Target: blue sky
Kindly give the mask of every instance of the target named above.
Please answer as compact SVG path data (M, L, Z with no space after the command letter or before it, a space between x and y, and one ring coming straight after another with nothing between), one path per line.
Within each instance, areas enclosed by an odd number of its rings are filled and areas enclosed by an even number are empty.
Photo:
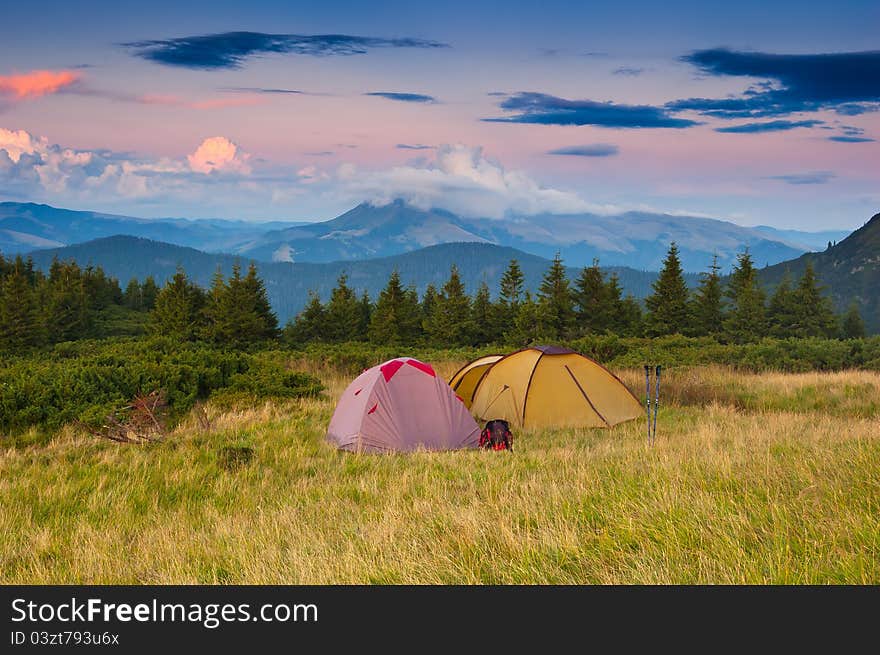
M418 204L491 217L511 213L650 210L711 216L741 223L812 229L855 228L880 209L880 2L601 3L449 2L253 2L249 3L83 2L16 3L4 8L0 37L0 198L150 216L174 215L307 220L327 219L363 200L379 202L400 196Z

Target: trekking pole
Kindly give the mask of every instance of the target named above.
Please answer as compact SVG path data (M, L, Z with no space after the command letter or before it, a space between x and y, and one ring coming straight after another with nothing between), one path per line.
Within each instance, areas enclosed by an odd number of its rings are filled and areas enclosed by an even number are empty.
M651 421L650 398L650 365L644 365L646 384L646 402L647 424L647 435L649 446L651 442Z
M652 434L652 444L656 437L656 433L657 415L659 408L660 385L661 375L661 366L657 364L655 372L656 395L654 407L654 416Z

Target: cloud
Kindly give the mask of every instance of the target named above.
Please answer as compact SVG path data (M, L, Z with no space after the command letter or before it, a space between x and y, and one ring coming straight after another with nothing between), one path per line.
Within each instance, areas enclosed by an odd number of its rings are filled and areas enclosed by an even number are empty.
M621 67L612 71L612 74L620 76L627 76L631 77L638 76L645 72L645 68L629 67Z
M856 143L875 142L876 140L872 138L866 137L857 136L839 135L827 137L827 140L835 142L848 143Z
M362 95L380 97L396 101L412 103L426 103L433 104L438 102L436 98L432 96L414 93L388 92L369 92Z
M11 96L17 100L41 96L55 93L76 83L81 77L80 73L68 70L53 71L49 70L37 70L26 73L6 76L0 76L0 94Z
M224 172L234 172L248 175L251 171L248 161L250 155L244 152L234 143L224 136L217 136L204 139L194 153L187 156L191 170L207 174L215 171Z
M417 48L430 49L447 47L449 45L435 41L413 38L390 38L366 37L336 34L321 35L271 34L255 32L228 32L177 38L128 42L120 45L133 51L134 55L159 64L203 70L233 69L240 68L247 59L268 54L287 54L317 56L347 56L363 54L374 48Z
M520 112L512 116L482 119L486 121L493 122L525 123L551 125L592 125L610 128L688 128L699 124L697 121L674 117L664 108L647 105L628 105L588 100L569 100L542 93L530 92L521 92L505 98L499 106L502 110Z
M748 123L718 128L715 129L716 132L725 133L761 133L792 130L798 128L809 128L817 125L821 125L824 121L816 120L788 121L787 120L773 120L775 121Z
M280 94L307 95L313 95L308 92L300 90L280 88L248 87L223 87L218 90L225 92L240 93Z
M418 144L409 144L399 143L394 146L398 149L411 150L423 150L432 149L435 147L430 145Z
M619 150L618 146L611 144L597 143L595 144L563 147L552 150L546 153L552 155L564 155L586 157L603 157L612 156L618 154Z
M667 103L666 108L672 111L690 110L718 118L733 118L783 116L798 112L833 110L842 115L853 115L880 110L880 51L794 55L734 51L722 48L694 51L681 59L695 66L705 74L715 76L739 76L763 80L748 88L741 96L720 99L692 98Z
M826 171L818 171L814 172L770 176L765 179L781 181L791 185L810 185L825 184L837 176L834 173Z
M403 199L420 208L443 208L461 215L499 218L508 214L519 214L597 212L608 212L617 209L599 206L587 202L575 193L543 186L521 171L505 169L500 163L485 156L482 148L457 144L438 146L433 160L393 168L383 171L363 171L350 164L341 165L337 173L337 180L353 201L366 199L375 204L386 204L396 199Z

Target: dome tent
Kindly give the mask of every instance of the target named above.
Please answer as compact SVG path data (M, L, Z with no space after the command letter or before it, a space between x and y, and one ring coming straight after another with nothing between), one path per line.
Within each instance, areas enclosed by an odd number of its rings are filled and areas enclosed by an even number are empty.
M469 409L472 403L474 394L479 383L491 367L491 366L504 357L503 355L488 355L474 360L463 367L451 378L449 385L462 400Z
M553 346L534 346L501 357L487 367L478 365L479 359L471 363L482 370L469 395L463 399L479 422L501 418L520 428L549 427L609 427L641 416L644 410L640 402L618 378L597 362L569 349ZM456 392L474 381L466 367L452 378L451 386Z
M341 449L362 452L383 452L424 450L446 450L478 447L480 429L464 405L442 378L437 377L431 366L418 360L409 358L396 358L365 371L348 386L340 398L328 428L327 438Z

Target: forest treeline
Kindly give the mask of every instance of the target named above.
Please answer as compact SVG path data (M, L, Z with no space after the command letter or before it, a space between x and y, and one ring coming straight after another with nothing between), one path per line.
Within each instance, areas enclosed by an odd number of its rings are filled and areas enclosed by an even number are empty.
M208 290L193 283L182 268L160 288L150 276L142 282L132 278L124 290L99 267L80 268L75 262L54 261L46 275L34 268L33 263L20 257L11 260L0 259L0 346L15 351L64 341L100 337L107 327L98 319L115 308L143 315L138 328L154 335L240 347L280 337L290 345L360 341L386 345L477 346L493 343L523 345L537 341L568 341L588 335L610 334L627 337L656 337L675 334L694 337L712 337L723 343L750 343L765 338L859 338L865 335L865 326L855 304L843 316L838 316L809 264L799 279L784 278L769 297L760 283L750 253L741 253L730 277L723 279L714 261L693 291L687 287L677 248L673 242L649 296L641 303L631 295L624 296L616 274L605 275L596 260L571 281L559 255L553 260L535 294L525 289L524 276L516 259L511 260L494 295L485 282L469 295L454 263L442 288L430 285L421 296L394 271L375 302L365 293L358 295L342 273L326 302L313 292L306 307L281 330L267 298L265 286L253 263L245 274L237 264L228 279L217 271Z

